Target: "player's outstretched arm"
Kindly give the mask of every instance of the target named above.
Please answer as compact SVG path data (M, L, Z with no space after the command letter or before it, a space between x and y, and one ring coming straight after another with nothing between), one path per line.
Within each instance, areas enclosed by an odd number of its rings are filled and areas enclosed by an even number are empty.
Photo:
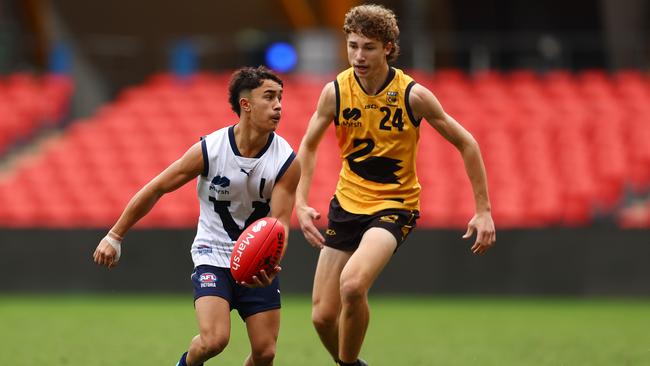
M200 142L190 148L182 157L173 163L136 193L129 202L118 220L106 236L100 242L93 255L94 263L111 268L119 262L121 241L126 232L152 209L157 201L165 194L175 190L199 175L203 169L203 159Z
M474 254L483 254L495 243L496 237L495 229L492 217L487 183L486 172L478 143L470 133L455 120L445 112L439 102L431 92L417 83L412 89L409 102L416 117L422 117L444 137L458 149L463 159L466 171L470 180L473 190L476 208L476 213L468 224L468 229L463 238L469 238L476 232L476 240L471 249Z
M308 205L308 197L317 157L317 149L319 144L322 139L327 128L334 118L336 111L336 101L335 88L333 83L327 83L323 89L318 102L317 109L310 119L306 132L302 139L297 158L301 166L301 175L296 194L296 212L301 228L306 239L311 245L317 248L322 248L324 244L324 238L312 221L320 219L320 213Z

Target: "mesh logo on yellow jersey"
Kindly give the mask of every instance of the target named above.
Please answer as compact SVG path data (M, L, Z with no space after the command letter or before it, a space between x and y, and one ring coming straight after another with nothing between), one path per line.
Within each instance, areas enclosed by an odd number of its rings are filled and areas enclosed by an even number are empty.
M357 108L346 108L342 113L343 121L340 122L340 124L346 127L362 127L362 122L358 121L361 116L361 111Z

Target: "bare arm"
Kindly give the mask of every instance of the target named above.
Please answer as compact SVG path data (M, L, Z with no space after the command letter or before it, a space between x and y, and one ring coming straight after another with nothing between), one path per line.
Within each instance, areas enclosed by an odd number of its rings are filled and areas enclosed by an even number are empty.
M281 222L284 227L287 239L288 238L290 222L296 195L296 190L301 174L301 170L300 163L295 159L280 180L280 181L276 183L273 189L271 201L271 217L277 218Z
M287 248L290 220L295 200L295 194L301 172L299 161L294 160L283 176L275 185L273 189L271 201L271 209L270 216L278 219L284 227L285 233L285 244L282 253L278 262L282 259ZM265 270L261 270L259 274L252 277L252 283L240 283L243 285L251 288L264 287L270 285L275 277L282 269L277 266L267 273Z
M181 158L173 163L161 173L154 178L135 194L129 202L116 223L109 231L121 239L126 234L128 230L151 210L159 199L165 194L175 190L201 174L203 167L203 158L201 148L201 144L197 143L190 148ZM97 264L109 266L109 268L117 264L117 254L113 247L107 243L105 239L102 239L94 254L94 259Z
M413 87L409 102L416 117L422 117L448 141L454 145L462 156L467 174L471 183L474 195L476 213L468 225L468 230L464 237L470 237L475 230L477 233L477 239L471 250L475 253L483 253L494 243L496 238L494 226L491 216L491 207L488 192L486 172L478 143L471 134L449 115L445 113L439 102L431 92L423 86L417 84Z
M308 206L308 197L315 166L318 146L327 128L334 118L336 111L336 100L334 84L329 82L323 89L317 105L317 109L310 119L307 129L301 143L297 157L301 167L301 175L296 194L296 209L301 228L306 239L311 245L321 249L324 243L324 239L322 235L314 225L313 220L320 218L320 214L313 208Z

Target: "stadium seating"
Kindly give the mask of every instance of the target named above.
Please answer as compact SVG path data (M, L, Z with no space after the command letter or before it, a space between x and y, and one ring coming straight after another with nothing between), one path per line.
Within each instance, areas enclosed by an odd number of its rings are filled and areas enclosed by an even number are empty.
M637 71L623 71L612 74L599 70L588 70L577 73L554 71L543 74L520 70L504 73L492 71L471 75L458 70L442 70L433 74L410 72L417 80L434 92L448 113L464 125L479 141L488 172L494 219L499 228L566 226L583 226L592 223L596 212L614 212L626 191L644 192L650 185L650 79ZM114 102L107 105L90 118L74 123L60 139L43 149L43 153L15 169L0 180L0 226L106 227L112 224L132 195L144 184L177 158L200 137L237 120L227 102L227 74L200 73L187 80L178 80L170 74L156 74L145 83L124 90ZM421 126L418 172L422 188L420 227L464 227L473 214L474 204L471 188L459 153L427 124ZM289 75L285 77L282 123L278 131L297 150L302 136L326 78ZM199 212L192 183L173 194L165 196L148 217L139 223L139 227L193 227ZM310 195L311 204L325 214L338 177L340 162L334 130L330 129L324 138ZM628 214L618 222L623 226L650 225L649 216Z
M43 127L50 127L60 122L66 114L72 91L72 82L67 76L51 74L39 77L25 73L15 73L5 76L0 76L0 156L16 144L26 141Z

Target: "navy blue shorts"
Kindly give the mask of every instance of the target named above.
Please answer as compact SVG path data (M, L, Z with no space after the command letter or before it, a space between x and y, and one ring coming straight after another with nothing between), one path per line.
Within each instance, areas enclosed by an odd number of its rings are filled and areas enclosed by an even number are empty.
M231 274L229 268L224 268L207 265L199 265L194 270L191 277L194 288L194 300L204 296L217 296L227 300L230 305L230 309L236 309L242 319L257 313L281 308L281 299L279 287L279 278L276 276L270 286L259 288L249 288L237 284Z

